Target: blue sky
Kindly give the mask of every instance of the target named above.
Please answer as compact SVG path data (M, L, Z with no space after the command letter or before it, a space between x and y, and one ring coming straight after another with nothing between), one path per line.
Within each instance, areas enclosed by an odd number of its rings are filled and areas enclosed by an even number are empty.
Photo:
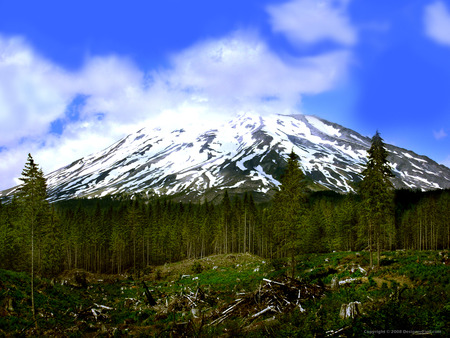
M207 119L222 120L243 111L314 114L369 136L379 130L385 141L429 157L450 167L450 2L437 0L362 1L358 0L255 0L129 1L10 1L0 0L0 190L15 185L30 151L46 173L93 152L103 149L120 138L145 126L163 124L174 126Z

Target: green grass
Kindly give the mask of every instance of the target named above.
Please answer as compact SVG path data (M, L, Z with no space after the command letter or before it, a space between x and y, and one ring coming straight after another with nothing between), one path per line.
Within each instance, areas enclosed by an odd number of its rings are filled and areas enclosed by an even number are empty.
M143 278L158 304L153 307L146 304L142 279L134 279L117 276L104 277L102 282L93 277L85 289L43 279L35 278L35 298L38 328L36 329L31 315L30 278L27 273L0 270L0 336L42 336L61 335L79 337L87 335L114 336L124 335L147 336L176 336L184 332L192 336L218 336L223 335L257 337L264 335L287 337L304 337L323 336L341 329L345 336L372 337L375 330L426 330L442 336L449 333L450 304L448 300L450 280L449 267L442 264L438 252L431 251L417 252L384 252L381 267L373 270L367 275L353 267L361 267L368 271L368 253L339 252L335 253L302 255L297 257L296 276L304 282L313 284L322 283L326 286L324 297L302 301L303 313L298 308L282 313L269 312L256 318L233 316L216 325L208 325L237 299L239 294L249 295L258 290L264 277L273 280L285 274L290 274L289 260L279 259L271 261L250 255L218 255L196 260L191 260L150 268ZM358 300L362 305L362 313L355 318L342 320L339 316L341 305ZM344 279L357 278L360 283L350 283L333 290L329 288L332 278ZM195 315L186 295L191 296L199 292L204 292L204 299L196 305ZM91 308L98 309L97 305L109 306L113 310L101 310L104 316L96 322ZM8 306L12 299L12 309Z

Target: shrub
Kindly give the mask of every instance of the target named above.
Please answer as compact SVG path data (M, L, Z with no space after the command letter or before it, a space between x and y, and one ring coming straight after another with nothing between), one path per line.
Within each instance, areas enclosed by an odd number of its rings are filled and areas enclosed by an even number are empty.
M371 287L376 287L377 285L377 284L374 280L372 276L369 276L368 279L370 288Z
M203 270L203 268L200 262L196 261L192 264L191 268L191 272L194 274L200 274Z
M282 269L285 265L284 263L285 263L283 259L279 258L275 258L270 261L270 265L272 266L275 271L278 271Z
M155 279L159 281L160 280L163 278L162 272L160 268L157 268L155 271Z

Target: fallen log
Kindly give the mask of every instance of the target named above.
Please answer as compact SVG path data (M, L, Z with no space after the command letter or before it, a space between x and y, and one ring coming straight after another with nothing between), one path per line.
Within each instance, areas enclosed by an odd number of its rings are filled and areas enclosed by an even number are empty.
M102 309L108 310L112 310L114 308L106 306L105 305L101 305L94 303L95 306Z
M273 308L274 307L270 306L261 311L253 315L252 318L258 317L259 316L268 311L273 310Z
M280 285L285 286L285 284L280 282L274 281L264 278L263 277L263 281L267 282L268 283L272 283Z

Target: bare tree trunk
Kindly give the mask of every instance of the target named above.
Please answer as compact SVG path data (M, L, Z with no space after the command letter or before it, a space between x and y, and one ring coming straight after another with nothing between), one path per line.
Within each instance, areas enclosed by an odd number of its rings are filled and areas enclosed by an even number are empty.
M380 235L381 234L377 233L377 265L379 269L380 266Z
M142 242L142 268L146 267L145 262L145 239L143 235Z
M245 253L247 250L247 231L246 227L247 221L247 213L245 209L244 218L244 248L243 252Z
M201 243L201 257L202 259L205 255L205 239L203 234Z
M149 265L150 249L150 241L148 237L147 238L147 266Z
M295 253L294 248L292 248L291 255L291 263L292 265L291 270L292 268L291 272L291 276L293 280L295 277Z
M370 220L369 222L369 248L370 264L370 268L374 267L373 266L373 260L372 243L372 225Z
M420 230L419 237L419 250L421 251L423 247L422 237L423 239L422 230L422 221L420 218L419 225L419 232Z
M133 241L133 273L136 274L136 239L134 236Z
M34 221L32 218L31 225L31 294L32 312L33 320L35 323L36 329L37 327L37 323L35 315L35 311L34 292Z
M225 248L225 253L228 254L228 225L226 220L225 225L225 246L224 250Z

